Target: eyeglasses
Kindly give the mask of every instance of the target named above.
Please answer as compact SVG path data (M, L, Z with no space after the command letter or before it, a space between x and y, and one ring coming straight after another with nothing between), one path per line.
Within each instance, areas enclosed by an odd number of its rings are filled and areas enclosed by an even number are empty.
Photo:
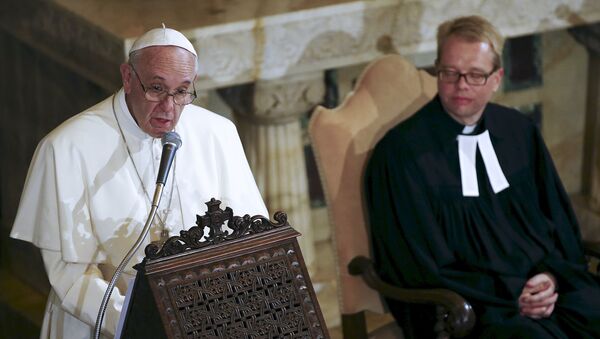
M437 75L439 80L446 83L455 83L459 82L461 77L465 77L464 78L467 84L475 86L480 86L485 85L488 79L496 70L496 68L489 73L474 72L462 73L452 70L443 69L437 71Z
M134 72L145 94L146 100L153 102L160 102L164 100L167 96L172 96L175 104L182 106L185 105L190 104L197 96L194 84L192 81L193 92L189 92L183 89L177 90L173 93L170 93L159 84L155 84L148 87L144 86L138 74L133 65L134 64L129 64Z

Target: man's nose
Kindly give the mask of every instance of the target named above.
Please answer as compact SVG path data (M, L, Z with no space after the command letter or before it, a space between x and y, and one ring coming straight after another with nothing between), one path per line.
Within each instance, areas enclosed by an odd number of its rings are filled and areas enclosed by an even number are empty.
M467 84L466 76L465 74L461 74L458 79L456 83L456 86L460 88L468 88L469 86L468 82Z
M170 111L174 109L175 104L173 95L167 94L160 103L161 107L166 111Z

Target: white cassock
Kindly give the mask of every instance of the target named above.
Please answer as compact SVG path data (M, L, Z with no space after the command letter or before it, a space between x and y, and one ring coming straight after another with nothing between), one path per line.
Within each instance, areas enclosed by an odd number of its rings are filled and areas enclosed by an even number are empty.
M162 149L161 141L146 134L136 124L126 106L124 93L121 89L117 94L64 122L41 141L33 157L12 231L11 237L30 242L40 248L52 288L48 301L42 330L41 338L91 338L99 306L114 271L140 234L150 210L150 197L153 193ZM205 203L213 197L222 201L221 207L230 206L236 215L268 215L246 159L236 128L232 122L205 109L192 105L186 105L175 130L181 137L183 145L177 152L162 199L158 214L163 223L157 218L146 240L146 244L164 229L168 230L171 236L195 225L197 214L203 215L207 208ZM103 328L103 335L113 335L122 305L126 286L125 278L136 275L132 266L142 260L145 243L130 262L112 294L106 313Z

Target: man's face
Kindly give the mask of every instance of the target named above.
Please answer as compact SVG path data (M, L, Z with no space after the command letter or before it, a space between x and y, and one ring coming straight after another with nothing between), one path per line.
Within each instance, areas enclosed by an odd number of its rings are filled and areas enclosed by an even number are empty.
M441 80L439 76L437 82L439 95L443 106L450 116L462 124L471 125L478 121L486 105L500 85L503 74L503 69L498 69L488 77L486 83L482 85L472 85L467 83L465 76L460 76L457 82L448 82ZM484 42L471 42L457 36L450 36L442 46L442 51L437 66L438 70L444 70L458 72L463 74L470 73L479 75L483 74L487 75L494 70L493 62L494 54L489 44Z
M131 65L126 63L121 65L121 72L127 105L137 124L142 130L153 137L157 138L174 129L179 119L184 106L175 104L172 96L166 96L162 101L154 102L147 100L141 84L146 88L160 88L172 93L179 91L193 91L192 86L195 76L195 59L194 55L182 48L170 46L157 46L143 49L134 59L135 72Z

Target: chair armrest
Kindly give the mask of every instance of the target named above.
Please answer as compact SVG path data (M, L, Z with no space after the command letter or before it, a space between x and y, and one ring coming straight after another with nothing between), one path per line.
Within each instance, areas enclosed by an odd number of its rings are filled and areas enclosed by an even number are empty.
M461 296L456 292L446 289L439 288L427 289L401 288L387 283L380 279L374 268L374 264L369 258L362 256L356 256L348 265L349 274L357 276L361 276L368 286L379 292L383 296L407 303L428 304L439 305L443 306L448 313L445 322L445 331L451 335L457 337L461 337L467 335L471 330L475 324L475 314L470 304Z
M583 241L584 253L588 261L588 270L593 274L600 275L600 242Z
M600 242L583 241L584 252L586 256L594 257L598 259L600 259Z

